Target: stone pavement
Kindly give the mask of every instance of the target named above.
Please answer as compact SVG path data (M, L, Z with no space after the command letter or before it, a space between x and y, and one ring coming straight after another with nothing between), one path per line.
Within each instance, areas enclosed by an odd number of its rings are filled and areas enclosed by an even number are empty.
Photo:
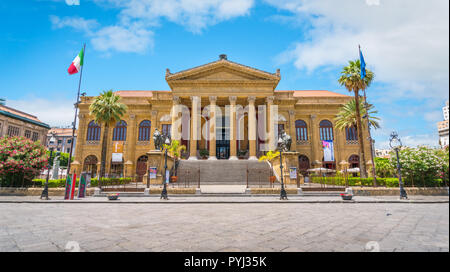
M64 200L64 196L51 196L49 200L41 200L39 196L0 196L0 203L71 203L75 204L82 203L153 203L165 204L182 203L188 204L207 203L298 203L449 203L449 196L427 196L415 195L409 196L409 200L400 200L398 196L354 196L352 201L343 201L339 195L326 195L322 196L314 195L308 196L288 195L288 201L281 201L278 195L245 195L215 196L211 195L207 196L197 195L169 195L169 201L161 200L159 195L149 195L151 196L127 197L121 197L116 201L110 201L105 197L88 197L80 199L68 200Z
M231 252L236 251L416 251L449 251L449 203L424 204L404 203L353 203L348 205L339 203L280 203L275 205L271 203L240 203L236 204L224 203L163 203L158 205L148 202L119 205L111 203L86 203L79 205L72 205L65 203L48 203L44 205L33 203L0 203L0 251L159 251L204 251L208 252L223 251ZM140 197L141 201L152 199ZM175 201L175 196L168 202Z

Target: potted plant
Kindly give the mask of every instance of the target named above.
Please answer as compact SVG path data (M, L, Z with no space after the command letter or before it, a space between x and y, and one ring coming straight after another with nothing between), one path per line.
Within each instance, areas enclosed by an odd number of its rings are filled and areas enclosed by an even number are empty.
M108 194L107 196L109 200L117 200L119 196L119 193L110 193L112 194Z
M268 151L267 153L259 158L259 161L266 161L269 165L272 173L274 173L272 162L272 160L279 156L281 154L278 152ZM272 174L269 179L270 179L270 182L273 183L276 181L276 176Z
M180 154L184 151L186 151L186 146L180 144L180 141L176 140L172 140L174 141L171 141L170 145L164 145L164 148L167 149L168 153L174 158L174 174L171 178L172 183L177 181L177 177L178 159L180 158Z
M201 149L199 152L200 155L202 159L206 159L209 155L209 151L206 149Z
M343 200L352 200L352 196L354 195L347 193L343 193L341 194L340 194Z

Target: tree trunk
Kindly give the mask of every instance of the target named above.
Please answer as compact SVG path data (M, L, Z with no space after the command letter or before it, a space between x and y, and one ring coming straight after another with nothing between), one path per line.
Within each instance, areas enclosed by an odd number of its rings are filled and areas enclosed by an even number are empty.
M360 108L359 91L355 89L354 93L355 93L356 113L357 124L358 140L360 151L361 156L360 159L360 177L363 178L367 178L366 163L364 146L363 139L363 131L361 123Z
M106 162L107 144L108 137L109 131L109 125L107 124L105 124L102 142L101 160L100 177L102 177L103 178L105 174Z

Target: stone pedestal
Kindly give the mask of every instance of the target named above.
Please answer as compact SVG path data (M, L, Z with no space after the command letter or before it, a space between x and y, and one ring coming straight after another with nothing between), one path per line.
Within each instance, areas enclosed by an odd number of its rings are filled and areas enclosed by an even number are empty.
M290 152L283 152L282 154L283 168L283 175L284 183L287 184L297 184L300 178L298 171L297 172L297 179L291 179L290 176L289 171L290 167L296 167L298 170L298 160L299 152L292 152L288 151ZM280 173L280 158L278 157L272 161L274 169L278 176L281 178Z
M148 163L148 168L152 167L156 167L157 169L157 178L155 179L150 179L150 184L163 184L164 170L165 172L164 165L165 162L164 157L164 152L159 150L153 150L148 152L147 151L148 158L149 156ZM167 163L167 170L169 170L173 167L174 161L174 159L169 155L168 154Z

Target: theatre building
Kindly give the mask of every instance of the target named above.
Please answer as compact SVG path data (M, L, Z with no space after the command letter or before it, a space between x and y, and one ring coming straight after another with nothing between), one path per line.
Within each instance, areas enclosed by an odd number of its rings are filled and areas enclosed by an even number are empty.
M359 167L358 141L356 129L352 127L344 130L337 130L334 126L336 116L341 106L350 100L351 96L323 90L275 90L282 77L279 70L273 73L263 71L228 60L226 55L220 55L218 60L210 63L174 73L167 69L165 77L169 90L124 90L114 92L128 108L126 113L116 125L110 128L107 146L106 169L107 176L144 175L154 162L150 161L149 152L155 149L153 135L156 129L174 139L179 139L187 149L182 155L183 161L197 163L220 162L231 162L235 165L248 165L249 160L257 163L257 158L269 149L274 149L280 132L285 131L292 139L291 152L296 153L295 162L291 161L289 167L296 167L299 174L307 175L306 169L322 167L340 170L342 161L349 162L350 167ZM83 171L97 175L100 169L103 124L96 124L93 117L89 113L89 106L96 97L82 97L79 107L79 125L73 169L78 174ZM333 141L334 161L324 161L323 144L324 140ZM366 160L370 161L370 149L366 139ZM364 130L365 140L369 135Z

